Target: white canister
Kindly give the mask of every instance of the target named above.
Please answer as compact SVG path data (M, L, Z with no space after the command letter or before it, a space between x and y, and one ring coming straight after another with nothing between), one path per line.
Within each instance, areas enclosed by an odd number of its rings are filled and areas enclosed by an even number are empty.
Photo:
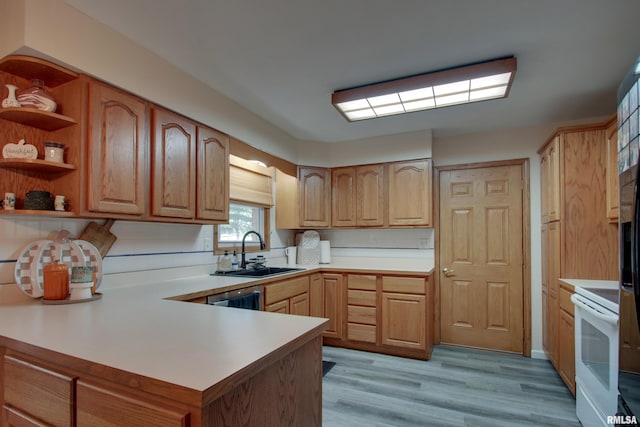
M288 265L296 265L297 261L297 247L295 246L285 247L285 254L287 258Z
M50 142L48 141L44 143L45 148L44 159L48 161L59 163L64 163L64 144L59 143L55 142Z
M318 261L322 264L329 264L331 261L330 245L330 241L326 240L321 240L320 243L320 261Z
M9 192L7 192L2 203L4 209L7 210L15 210L15 207L16 197L15 193Z
M54 207L56 211L65 211L65 196L63 195L56 195L55 198L54 203Z

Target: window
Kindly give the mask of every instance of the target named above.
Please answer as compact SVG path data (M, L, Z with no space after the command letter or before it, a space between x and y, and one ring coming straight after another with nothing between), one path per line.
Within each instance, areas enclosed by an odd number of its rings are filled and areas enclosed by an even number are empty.
M215 227L216 253L221 253L225 250L240 252L242 239L246 232L251 230L256 231L263 237L264 242L268 247L269 237L267 234L269 209L264 207L243 204L232 202L229 206L229 224L220 224ZM259 238L254 234L250 234L245 241L245 248L247 252L254 251L259 251Z

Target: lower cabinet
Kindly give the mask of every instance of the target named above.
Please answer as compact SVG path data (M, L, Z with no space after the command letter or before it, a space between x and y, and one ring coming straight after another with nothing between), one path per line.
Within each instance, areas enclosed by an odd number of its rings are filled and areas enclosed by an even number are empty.
M189 427L190 409L184 408L172 407L170 403L159 398L152 401L147 397L124 394L92 383L73 373L58 372L55 368L49 368L45 362L37 361L31 357L14 354L5 354L3 360L3 386L4 402L2 408L2 426L20 427L27 426L118 426L174 426Z
M342 309L346 317L344 322L345 334L341 340L325 334L325 344L423 359L430 358L433 341L433 288L430 276L424 277L393 276L380 274L366 274L346 273L341 276L345 282L344 291L346 297Z
M347 279L347 340L364 342L377 344L377 316L378 312L377 303L377 276L373 275L364 275L348 274Z
M265 303L265 311L299 315L309 316L310 312L309 299L309 276L303 276L271 284L265 285Z
M343 305L343 282L341 274L325 273L315 273L310 276L310 305L309 316L321 317L329 319L329 324L323 334L324 337L335 338L341 339L343 335L342 319Z
M3 416L3 426L45 426L73 426L75 415L73 411L74 405L75 377L61 373L39 365L31 360L12 355L4 355L3 365L4 363L3 387L4 393Z
M322 276L324 296L324 317L329 318L329 324L324 333L324 337L342 338L343 334L342 324L343 302L342 293L343 295L342 274L331 274L323 273Z
M557 362L556 367L560 376L575 396L576 392L575 373L575 344L574 321L574 306L570 299L571 295L574 291L573 287L560 281L559 288L559 314L557 320L558 324L557 329L558 338L557 343Z
M381 342L385 345L422 350L426 349L427 341L426 328L427 324L426 307L426 280L422 278L402 277L385 277L382 280L381 325L382 333Z
M423 350L426 348L425 319L425 295L415 295L388 293L383 293L382 298L382 308L381 313L382 321L381 325L382 333L382 344L400 347L419 349Z

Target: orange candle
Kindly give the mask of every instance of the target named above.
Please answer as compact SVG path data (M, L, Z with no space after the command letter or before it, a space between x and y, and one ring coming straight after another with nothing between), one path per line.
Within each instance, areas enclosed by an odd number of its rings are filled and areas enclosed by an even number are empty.
M43 267L43 281L44 293L43 298L47 300L61 300L67 298L69 291L69 267L65 264L61 264L56 261Z

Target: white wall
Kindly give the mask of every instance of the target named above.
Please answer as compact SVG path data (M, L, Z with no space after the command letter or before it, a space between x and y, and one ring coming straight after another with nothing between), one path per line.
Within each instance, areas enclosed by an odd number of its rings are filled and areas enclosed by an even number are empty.
M0 23L7 21L11 24L0 28L0 57L17 52L52 58L61 64L94 76L222 131L282 158L295 162L296 141L290 136L223 95L183 72L170 63L68 5L61 0L0 0L2 10Z
M430 130L412 132L334 143L324 143L309 141L304 141L298 145L298 165L336 167L372 163L428 158L432 156L432 135Z

